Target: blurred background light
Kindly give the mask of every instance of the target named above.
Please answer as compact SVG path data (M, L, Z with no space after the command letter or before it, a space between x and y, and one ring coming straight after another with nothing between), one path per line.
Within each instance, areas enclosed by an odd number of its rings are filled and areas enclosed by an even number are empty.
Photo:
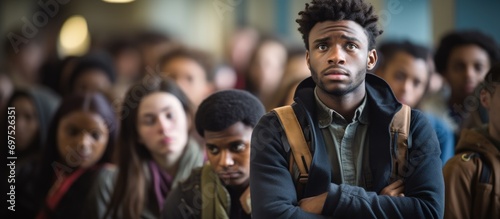
M103 0L104 2L113 3L129 3L135 1L133 0Z
M59 36L58 48L59 56L62 57L71 56L69 55L79 56L84 54L88 51L90 44L90 37L87 22L84 17L79 15L75 15L67 19L64 23L61 29Z

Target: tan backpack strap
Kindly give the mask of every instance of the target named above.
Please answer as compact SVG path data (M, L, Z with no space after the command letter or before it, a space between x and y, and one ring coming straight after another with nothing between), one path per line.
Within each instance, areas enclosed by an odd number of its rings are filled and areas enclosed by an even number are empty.
M312 156L308 145L306 141L301 127L293 110L292 106L282 106L284 107L275 108L274 110L276 113L284 130L291 148L294 160L300 172L300 180L307 180L309 170L312 160ZM292 164L292 162L289 163Z
M403 104L401 109L396 113L391 124L390 129L391 133L392 143L391 149L393 158L393 167L391 177L391 181L405 178L406 166L408 147L408 139L410 130L411 116L411 108L407 105Z

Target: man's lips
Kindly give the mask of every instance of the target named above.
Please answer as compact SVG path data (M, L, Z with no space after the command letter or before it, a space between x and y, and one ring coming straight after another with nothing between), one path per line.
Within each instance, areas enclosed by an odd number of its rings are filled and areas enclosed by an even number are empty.
M329 69L328 68L325 72L324 70L323 76L328 79L336 81L346 80L349 76L349 75L345 70L338 68L333 68Z
M344 69L338 68L331 68L324 71L323 75L343 75L348 76L348 74Z
M228 180L226 179L234 179L239 178L242 174L243 173L236 171L232 171L234 172L219 172L218 175L220 178Z

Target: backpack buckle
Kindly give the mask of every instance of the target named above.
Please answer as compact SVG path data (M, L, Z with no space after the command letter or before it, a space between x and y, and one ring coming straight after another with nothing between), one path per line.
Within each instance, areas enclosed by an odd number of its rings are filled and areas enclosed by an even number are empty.
M307 184L308 180L308 174L306 173L301 173L300 175L299 173L298 179L297 181L301 184Z

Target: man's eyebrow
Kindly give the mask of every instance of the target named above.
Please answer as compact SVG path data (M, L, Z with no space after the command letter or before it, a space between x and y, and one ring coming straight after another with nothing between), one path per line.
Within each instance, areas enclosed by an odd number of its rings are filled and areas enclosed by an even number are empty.
M317 39L313 41L313 45L314 44L325 42L329 40L331 38L329 37L325 37L323 38Z
M218 147L218 146L214 144L206 143L206 146L209 147Z
M246 143L242 140L238 139L239 140L236 140L223 144L229 147L236 146L241 145L239 144L243 144ZM206 146L209 147L216 147L220 148L221 147L225 147L221 145L221 146L214 144L210 143L206 143Z
M360 40L355 37L351 37L346 35L342 35L341 38L346 40L350 41L359 42L357 43L361 42Z

